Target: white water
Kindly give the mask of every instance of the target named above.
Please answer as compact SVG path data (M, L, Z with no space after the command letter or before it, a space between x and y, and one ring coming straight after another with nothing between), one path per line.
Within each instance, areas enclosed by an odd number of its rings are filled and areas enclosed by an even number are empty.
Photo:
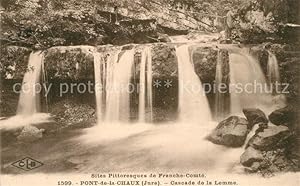
M276 109L282 108L286 106L286 98L284 94L280 93L281 89L281 87L279 86L276 87L276 83L277 84L279 85L281 82L279 68L278 61L276 57L272 52L268 51L269 56L268 57L267 76L269 85L273 95L273 108Z
M151 50L148 46L143 50L142 54L140 70L140 80L139 89L140 87L139 96L139 122L145 122L147 121L151 123L153 118L152 110L152 61ZM148 116L146 119L146 115ZM147 69L147 74L146 72Z
M147 62L147 93L148 109L149 117L148 121L151 122L153 121L153 97L152 80L153 80L152 73L152 58L151 51L149 48L147 51L148 55Z
M100 164L102 168L112 171L116 170L121 171L147 170L148 163L162 171L173 170L199 170L199 166L204 171L215 170L226 172L238 162L242 149L231 149L213 144L204 139L217 124L211 121L211 114L206 96L203 91L201 82L194 69L189 53L188 46L176 47L176 53L178 58L179 80L179 120L173 124L160 125L146 124L142 122L134 124L119 122L118 118L109 122L115 125L99 125L90 129L85 129L85 134L78 139L81 142L94 146L100 145L109 147L104 155L111 158ZM146 48L142 54L140 78L141 84L151 85L152 78L149 70L151 69L150 57L151 57L149 48ZM145 113L149 105L146 101L152 99L148 97L150 91L145 86L141 86L139 100L140 105L139 110L139 121L146 120ZM86 172L99 169L96 164L84 166ZM113 95L114 99L108 100L108 104L113 101L118 101L118 96ZM101 162L102 156L96 156L95 162ZM203 125L186 125L190 123L203 123ZM114 69L112 75L114 79L117 71L118 70ZM140 152L146 152L146 155L140 155ZM127 60L131 59L128 53ZM123 65L122 72L125 73ZM127 78L130 71L127 71ZM117 157L113 154L117 152ZM113 110L117 111L119 107ZM176 146L181 148L175 148Z
M230 80L231 114L236 114L241 113L243 108L259 108L265 111L268 111L272 105L272 96L269 91L269 88L264 75L260 66L256 60L245 51L238 50L238 51L229 55L230 76Z
M169 36L169 40L170 39L172 43L197 43L195 42L202 43L210 43L215 42L222 36L218 33L211 34L205 33L207 34L201 33L192 33L188 35L187 35Z
M211 114L207 99L202 87L201 81L195 72L194 67L192 63L189 51L189 45L184 45L176 48L176 52L178 63L179 87L179 104L178 108L179 112L178 120L181 122L193 123L211 121Z
M224 119L225 108L225 95L219 91L216 92L215 101L215 120ZM216 75L215 79L216 87L220 87L223 82L223 62L221 56L220 51L218 51L217 63L216 70Z
M132 88L130 82L132 75L132 68L134 60L134 49L125 51L119 60L120 50L110 52L105 62L105 54L95 53L94 54L95 84L96 84L96 105L98 122L103 121L103 117L105 123L109 123L128 122L130 118L130 94L133 89ZM152 122L152 63L151 48L146 46L142 52L140 71L139 98L139 122Z
M214 144L204 139L217 124L213 122L207 122L207 125L186 125L186 122L177 122L172 124L156 125L141 123L134 124L100 125L90 129L85 129L85 135L81 136L78 140L84 144L95 146L101 145L108 148L103 155L111 158L106 162L102 162L101 167L112 172L116 170L121 171L133 171L140 170L151 171L155 170L162 171L196 171L200 169L205 172L211 171L215 173L221 173L232 172L239 161L239 157L243 150L242 148L228 148L224 146ZM99 170L99 164L86 165L83 171ZM96 162L101 162L99 155L99 160L95 159ZM117 152L117 156L112 155ZM140 152L145 152L145 154L140 154ZM152 168L148 168L151 163Z
M19 115L14 116L7 119L3 120L0 121L0 129L10 130L19 128L24 127L29 125L46 123L51 122L52 122L51 117L49 114L45 113L36 113L34 114L29 116Z
M45 113L40 113L40 90L37 88L40 83L42 66L43 66L43 59L44 57L42 52L38 51L39 52L34 52L30 54L28 64L27 71L24 76L20 93L17 111L17 115L4 120L0 120L0 129L4 129L9 130L26 126L28 125L45 123L51 121L50 115Z
M269 51L268 54L269 54L267 70L268 81L269 85L273 85L277 82L278 83L280 83L280 76L278 62L276 57L273 53Z
M110 95L114 92L113 88L114 88L112 84L108 84L111 83L112 83L115 75L114 74L116 66L118 62L119 58L120 50L116 50L118 51L114 51L108 54L105 68L104 73L101 75L106 79L104 80L105 84L105 97L104 95L105 103L105 113L104 118L103 118L105 122L112 119L109 118L113 117L112 114L114 113L108 113L110 112L114 112L111 110L109 112L108 108L108 107L112 108L112 107L109 103L109 101L113 100L112 97L114 95ZM120 111L115 111L118 112Z
M35 87L36 84L40 83L41 73L41 69L43 61L43 54L40 52L36 52L30 54L27 71L24 76L22 84L22 88L20 94L17 111L17 115L25 115L29 116L34 114L38 112L40 108L40 104L39 95L36 90Z
M102 99L103 91L102 87L103 85L101 77L101 71L102 57L100 53L94 53L94 64L95 88L96 107L96 112L97 120L100 121L101 121L102 117Z
M110 55L108 62L107 70L106 91L106 108L105 121L110 123L113 122L128 122L130 115L130 80L132 75L131 70L132 72L132 67L134 60L134 49L126 50L122 55L119 60L117 60L118 54Z
M99 125L95 128L88 129L84 141L89 142L93 141L104 146L107 158L104 162L101 154L95 154L92 163L84 168L84 171L94 171L109 167L113 170L121 171L130 169L139 170L151 165L164 171L176 170L179 171L199 171L199 169L213 176L220 173L224 179L224 174L232 173L235 166L238 162L242 149L232 149L212 144L204 139L207 134L212 130L215 124L207 125L185 125L186 123L207 122L211 119L211 115L206 97L203 92L200 79L196 74L192 63L187 45L176 48L178 60L179 78L179 121L173 125L163 125L157 126L140 123L136 125L123 124L109 125ZM107 66L101 66L102 61L100 54L95 54L95 81L106 86L106 110L106 121L112 123L124 122L128 121L129 115L129 93L126 88L130 81L134 53L133 49L125 52L118 61L119 51L111 53L108 59ZM231 54L230 59L232 75L232 82L238 82L245 83L250 82L254 79L264 83L264 77L260 77L260 68L255 61L248 54L240 53ZM151 63L151 52L146 48L142 55L141 76L145 85L151 85L152 80ZM152 108L152 90L151 86L144 86L141 91L140 100L141 105L140 110L140 119L146 120L145 113L149 106ZM249 99L262 101L259 95L244 97L248 95L237 95L232 98L240 100L237 107L242 108L250 103L244 101ZM102 117L103 112L101 109L104 104L102 100L103 92L96 92L97 108L97 115L98 119ZM140 155L139 152L147 151L147 155ZM20 123L23 117L19 117L16 123ZM38 122L41 122L43 118L38 118ZM89 149L90 145L87 145L83 147ZM76 155L81 153L75 150ZM218 71L222 71L219 66ZM34 105L31 101L29 105ZM255 79L257 74L259 77ZM101 81L105 78L105 82Z

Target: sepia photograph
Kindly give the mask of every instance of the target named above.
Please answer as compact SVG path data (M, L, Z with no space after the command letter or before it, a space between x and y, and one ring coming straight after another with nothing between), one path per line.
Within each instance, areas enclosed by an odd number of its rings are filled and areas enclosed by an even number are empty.
M211 186L296 186L300 184L300 0L0 0L0 186Z

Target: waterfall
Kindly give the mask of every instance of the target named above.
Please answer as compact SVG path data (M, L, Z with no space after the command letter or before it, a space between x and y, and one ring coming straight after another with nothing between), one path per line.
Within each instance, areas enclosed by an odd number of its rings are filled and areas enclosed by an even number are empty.
M43 53L39 52L34 52L30 54L27 71L24 76L22 84L21 92L19 98L18 106L17 111L17 115L24 115L29 116L34 114L40 111L40 103L39 94L38 94L36 89L36 85L40 83L41 73L41 69L43 61Z
M123 52L119 50L114 50L108 53L102 53L94 52L94 62L95 84L96 105L97 117L97 121L100 122L105 121L106 123L119 122L125 122L129 121L130 115L130 93L131 89L130 82L132 75L132 68L134 60L134 49L130 50L127 50Z
M0 121L0 129L4 129L9 130L18 128L34 124L39 124L46 123L51 121L51 116L46 113L40 113L41 109L40 108L40 94L43 87L40 83L43 63L44 57L42 52L32 52L29 57L28 65L27 70L24 76L21 88L20 93L16 116L11 117L6 120Z
M186 122L191 123L211 121L211 114L210 110L206 96L203 91L201 82L194 69L189 52L189 48L187 44L176 48L176 52L178 63L179 85L179 118L178 116L180 122Z
M95 83L95 88L96 106L96 116L98 121L100 121L102 118L102 105L103 89L102 77L103 73L101 73L102 58L101 54L96 52L93 56L94 56L94 65Z
M119 52L109 56L106 69L107 74L106 75L106 109L105 118L106 122L126 122L129 120L130 112L129 96L130 92L130 80L132 75L131 71L134 60L134 49L126 50L122 55L118 61Z
M256 60L246 52L240 50L236 50L238 51L229 54L230 81L231 114L241 113L243 108L259 108L264 110L268 109L271 105L272 101L272 97L269 91L267 83L264 75L260 66Z
M220 92L221 91L217 91L216 93L215 100L215 117L217 120L222 119L224 118L225 110L225 94ZM222 58L221 53L222 52L218 51L217 63L216 70L216 74L215 81L216 87L220 87L222 83L226 83L224 82L223 81L223 62Z
M273 98L273 105L274 109L277 109L282 108L286 106L286 99L285 95L280 93L279 91L281 91L281 87L276 85L279 85L281 82L279 68L278 61L276 57L272 52L268 51L268 60L267 73L268 81L270 88L272 92Z
M139 122L144 122L147 120L151 123L153 118L152 109L152 60L151 51L150 47L146 47L142 52L141 64L140 69L140 80L139 89L140 87L139 96ZM146 112L149 113L149 116L146 120ZM146 72L147 69L147 74ZM146 98L147 95L147 100Z
M275 87L272 86L277 83L280 83L280 78L278 62L276 57L272 52L268 51L269 56L268 59L267 74L268 78L268 82L271 87L274 87L272 88L274 92L274 89Z
M152 122L153 120L153 97L152 82L153 78L152 77L152 57L150 49L147 50L148 55L146 56L148 56L147 61L148 59L147 64L147 94L148 108L149 118L149 122Z

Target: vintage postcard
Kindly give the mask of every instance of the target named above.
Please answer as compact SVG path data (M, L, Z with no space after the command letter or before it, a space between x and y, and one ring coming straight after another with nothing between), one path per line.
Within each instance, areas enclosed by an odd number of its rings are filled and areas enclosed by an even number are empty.
M0 0L0 134L1 186L217 186L295 186L300 184L300 25L300 0L63 0Z

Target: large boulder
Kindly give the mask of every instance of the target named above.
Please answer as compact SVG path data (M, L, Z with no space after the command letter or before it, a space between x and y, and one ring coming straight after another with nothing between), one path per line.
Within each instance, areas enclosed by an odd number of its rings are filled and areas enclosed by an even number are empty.
M268 120L264 112L259 109L255 108L245 108L247 109L243 109L243 112L247 119L249 123L249 126L248 124L250 131L255 124L263 123L267 124L268 122Z
M259 162L263 161L263 155L261 151L257 150L252 147L248 147L250 148L247 148L245 152L241 155L240 160L241 164L244 166L248 167L252 166L254 162Z
M274 149L285 143L286 141L291 135L291 133L288 127L284 126L271 126L266 129L264 129L264 131L256 133L249 141L250 142L246 145L249 146L256 148L254 149L265 150L269 150Z
M297 114L294 110L294 109L288 106L274 111L269 115L269 119L273 124L278 125L288 125L292 123L295 119L297 115Z
M249 132L248 127L248 121L244 118L243 118L236 116L231 116L225 120L219 123L219 124L213 132L209 135L207 139L214 143L231 147L241 147L245 142L248 132Z

